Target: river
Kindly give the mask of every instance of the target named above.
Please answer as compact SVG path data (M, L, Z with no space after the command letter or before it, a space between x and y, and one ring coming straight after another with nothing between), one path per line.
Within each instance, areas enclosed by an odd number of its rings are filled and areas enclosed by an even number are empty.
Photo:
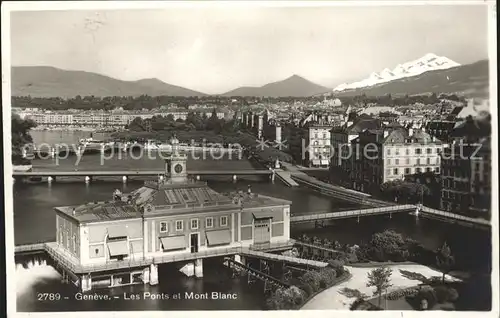
M173 270L167 266L160 267L160 284L156 286L138 285L101 291L110 295L147 292L175 294L193 291L197 293L212 292L236 293L237 300L148 300L128 301L121 299L110 301L78 301L73 298L77 290L73 286L61 283L60 275L42 260L17 264L17 303L19 311L111 310L255 310L264 308L265 298L260 287L248 285L245 279L230 278L217 262L205 263L205 275L204 279L188 278L179 273L172 276ZM361 218L360 223L355 220L338 220L331 226L317 230L311 225L292 226L291 235L297 237L304 233L352 244L368 241L373 233L388 229L392 229L418 240L430 248L437 248L447 241L459 262L469 262L471 266L484 264L485 255L490 255L490 237L488 233L442 222L402 215L382 216ZM119 188L125 192L141 186L142 181L132 179L128 182L96 180L87 185L81 180L58 180L54 184L14 184L14 221L16 245L55 240L55 216L53 208L57 206L79 204L89 201L110 199L114 189ZM213 189L222 192L240 189L245 190L251 184L252 191L292 201L291 214L305 214L317 211L334 211L358 207L358 205L328 197L304 188L289 188L278 182L272 184L266 176L250 176L241 178L235 183L228 176L205 179ZM34 170L73 170L108 169L112 170L135 169L162 169L164 164L160 157L154 160L145 158L135 160L125 156L101 161L99 155L84 155L80 163L75 165L76 156L58 161L51 159L33 161ZM245 159L227 158L216 160L206 158L206 160L188 160L188 169L194 170L240 169L252 169L252 163ZM57 301L37 301L37 294L41 292L57 292L68 298ZM33 136L36 142L39 136Z

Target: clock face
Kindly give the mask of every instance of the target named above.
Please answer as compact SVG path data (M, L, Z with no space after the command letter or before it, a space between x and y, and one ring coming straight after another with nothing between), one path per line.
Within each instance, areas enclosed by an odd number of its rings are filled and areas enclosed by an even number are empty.
M176 164L178 165L175 165L174 169L176 173L181 173L183 170L183 166L180 164Z

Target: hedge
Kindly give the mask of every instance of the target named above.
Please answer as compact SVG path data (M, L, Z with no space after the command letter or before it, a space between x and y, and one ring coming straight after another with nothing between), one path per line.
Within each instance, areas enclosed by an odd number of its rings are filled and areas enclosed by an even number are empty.
M267 307L272 310L285 309L299 309L315 296L326 289L350 279L351 275L347 270L343 269L342 272L329 267L325 267L317 271L309 271L307 272L299 278L299 285L288 288L277 288L267 300Z

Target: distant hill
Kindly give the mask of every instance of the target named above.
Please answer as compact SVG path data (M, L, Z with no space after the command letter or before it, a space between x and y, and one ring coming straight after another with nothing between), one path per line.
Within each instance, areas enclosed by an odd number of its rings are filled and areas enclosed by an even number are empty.
M331 89L314 83L298 75L294 75L281 81L270 83L260 87L242 87L235 89L223 94L223 96L252 96L259 97L257 96L270 97L305 97L327 92L331 91Z
M338 92L334 92L335 96L353 96L363 94L374 96L381 96L387 94L398 95L402 95L406 94L411 95L429 93L455 93L468 97L489 98L489 68L488 60L483 60L472 64L462 65L447 69L429 71L419 75L395 80L377 85Z
M204 96L206 94L178 86L165 83L157 79L145 79L137 81L125 81L94 73L82 71L71 71L45 66L24 66L20 67L12 67L12 96L24 96L29 95L33 97L57 97L68 98L78 96L97 96L101 97L110 96L139 96L144 94L152 96Z

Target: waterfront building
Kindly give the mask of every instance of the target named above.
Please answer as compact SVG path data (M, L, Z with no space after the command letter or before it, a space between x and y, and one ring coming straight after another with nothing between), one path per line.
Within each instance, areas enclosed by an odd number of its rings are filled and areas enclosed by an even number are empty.
M330 162L330 155L332 150L330 143L331 142L330 135L331 125L318 123L319 124L312 124L308 125L307 143L306 162L310 167L328 167Z
M352 153L351 144L352 141L359 136L362 131L369 129L369 130L381 128L382 124L381 120L362 115L354 121L349 121L339 127L335 127L330 131L331 143L330 141L333 150L333 154L331 160L331 167L340 167L344 171L350 170L349 164L351 157L349 154Z
M442 142L436 138L431 136L423 130L409 129L393 124L377 130L366 130L360 133L358 138L352 141L355 151L352 162L352 169L349 176L352 183L352 187L359 190L369 192L375 192L379 190L381 185L386 182L400 179L404 179L405 175L409 175L417 173L429 172L440 173L440 154L444 146Z
M438 139L444 142L450 142L451 133L453 130L455 126L456 122L453 120L443 120L440 119L436 120L432 120L426 123L425 128L428 133L432 136L434 136Z
M206 183L189 179L186 170L187 155L177 150L178 141L173 138L172 143L174 151L165 161L165 175L157 182L147 182L141 187L128 194L123 194L116 190L107 202L90 202L82 205L56 207L56 225L57 247L75 265L87 265L100 266L115 263L131 262L135 260L162 259L174 256L179 260L187 254L204 252L206 257L215 256L220 251L236 247L265 247L275 243L287 243L290 238L290 201L252 193L250 188L244 193L221 194L208 187ZM123 278L111 277L111 286L129 283L135 280L140 280L154 284L158 282L157 271L157 261L142 268L130 269ZM199 258L184 265L180 270L187 275L203 276L203 260ZM86 276L82 278L82 289L88 290L96 283L92 277Z
M455 128L451 134L453 142L442 154L442 172L441 209L447 211L474 216L489 218L491 214L491 127L487 119L474 119L470 118Z

